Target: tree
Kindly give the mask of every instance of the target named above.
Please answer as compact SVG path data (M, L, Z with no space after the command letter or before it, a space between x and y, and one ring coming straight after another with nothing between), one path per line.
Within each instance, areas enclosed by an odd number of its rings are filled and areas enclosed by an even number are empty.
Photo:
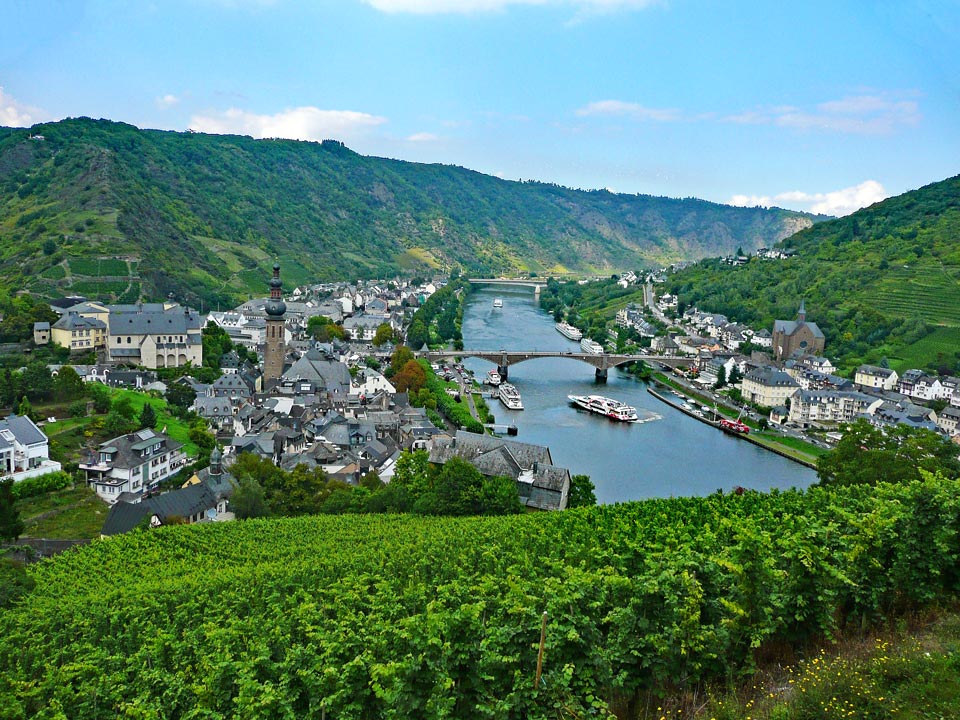
M406 341L409 346L415 350L418 350L429 343L429 331L423 322L419 319L414 319L408 329L406 335Z
M263 517L269 514L269 510L265 498L264 490L254 478L242 478L238 483L230 499L230 507L238 519L246 519Z
M59 372L53 382L53 391L58 400L63 401L75 400L83 395L85 390L84 383L73 367L68 365L60 368Z
M581 474L572 476L568 497L567 508L585 507L594 506L598 503L595 495L595 486L589 476Z
M717 380L713 386L714 389L718 389L722 387L726 384L726 371L725 367L721 366L718 370L717 376Z
M116 398L112 404L111 411L117 414L127 420L132 421L136 415L130 396L124 394Z
M196 393L194 389L188 385L180 382L173 382L168 387L165 396L169 404L178 408L185 410L192 405L196 397Z
M33 414L33 408L31 404L26 395L25 394L22 398L17 410L18 415L32 418Z
M95 412L99 414L107 413L111 407L111 395L109 389L104 385L98 382L88 383L86 390L88 395L92 399Z
M114 409L109 412L104 420L104 430L112 437L123 435L135 429L136 424L133 419L127 417Z
M907 482L921 479L920 471L939 472L949 477L956 477L960 472L960 463L956 456L956 448L949 440L930 430L899 425L886 428L877 428L863 418L846 426L843 437L833 450L821 456L818 461L817 470L821 484L828 485L874 484L881 482Z
M403 369L407 362L414 359L414 355L411 349L404 345L399 345L395 348L391 358L391 375L398 373Z
M50 369L41 361L29 363L20 375L20 383L25 393L35 400L43 400L48 398L51 394L53 390L53 379Z
M158 420L157 414L151 403L147 402L146 401L139 416L139 423L141 428L155 428Z
M13 494L13 486L14 482L11 477L0 481L0 539L9 542L14 542L24 530L25 526L15 505L15 500Z
M396 374L390 379L398 392L418 392L424 385L426 381L426 375L422 366L415 360L409 360L403 367L400 372Z
M392 326L388 323L381 323L377 329L373 341L374 346L379 347L393 341L394 337L394 332Z
M481 514L490 516L495 515L517 514L522 511L517 484L512 478L504 476L496 476L488 478L484 478L481 490L480 504L481 508Z
M731 370L727 379L727 384L734 385L738 384L742 379L742 374L740 370L738 365L734 365Z

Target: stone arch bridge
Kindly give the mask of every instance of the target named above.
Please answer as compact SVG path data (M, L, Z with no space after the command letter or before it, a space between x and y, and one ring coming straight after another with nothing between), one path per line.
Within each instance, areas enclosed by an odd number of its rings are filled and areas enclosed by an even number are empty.
M504 380L509 377L509 367L524 361L542 358L564 358L583 362L595 368L596 379L601 382L605 382L610 368L634 362L641 361L675 367L692 365L695 358L649 355L601 354L561 351L511 351L451 350L449 351L433 351L419 352L418 356L432 361L451 359L457 357L476 357L496 364L498 372Z

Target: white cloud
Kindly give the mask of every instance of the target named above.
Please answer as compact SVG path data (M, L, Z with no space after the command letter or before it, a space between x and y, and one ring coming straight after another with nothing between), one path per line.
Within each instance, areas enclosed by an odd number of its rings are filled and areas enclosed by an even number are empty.
M815 213L838 216L847 215L857 210L883 200L888 196L883 186L875 180L867 180L857 185L839 190L822 193L808 193L798 190L783 192L773 196L765 195L735 195L728 201L731 205L747 207L761 206L765 207L776 206L786 206Z
M639 120L645 120L663 122L681 120L681 114L679 110L671 108L649 108L636 103L614 100L604 100L590 103L576 111L577 116L624 116Z
M835 100L821 103L810 109L787 106L750 110L725 117L724 121L743 124L764 124L797 129L872 135L888 134L899 127L917 125L921 118L918 102L889 93L850 96Z
M387 13L434 14L454 13L465 14L500 11L514 5L569 7L588 13L599 13L642 8L651 5L656 0L362 0L367 4L379 11Z
M162 109L167 109L176 105L180 102L180 98L172 94L167 94L160 97L156 98L156 105Z
M3 87L0 87L0 126L13 127L27 127L40 122L44 122L52 119L45 111L22 104L9 95L5 93Z
M417 143L436 142L440 137L430 132L419 132L421 133L416 133L407 137L407 141Z
M198 131L219 134L241 134L259 138L281 138L316 141L327 139L341 139L354 137L387 122L386 118L356 111L336 110L323 110L315 107L305 106L286 110L272 115L258 114L235 108L219 113L208 115L196 115L191 118L190 128Z

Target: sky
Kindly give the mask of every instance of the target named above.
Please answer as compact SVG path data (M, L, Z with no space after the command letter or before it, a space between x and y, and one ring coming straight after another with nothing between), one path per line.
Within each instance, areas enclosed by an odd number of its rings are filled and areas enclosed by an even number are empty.
M960 173L960 2L956 0L807 0L803 2L675 0L4 0L0 29L0 125L21 126L79 115L123 121L140 127L309 140L340 139L358 153L422 162L458 165L507 179L537 180L577 188L703 199L740 205L766 205L837 215Z

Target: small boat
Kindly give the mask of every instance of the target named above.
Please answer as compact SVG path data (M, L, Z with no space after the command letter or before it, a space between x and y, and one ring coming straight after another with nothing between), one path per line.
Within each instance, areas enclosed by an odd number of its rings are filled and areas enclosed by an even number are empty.
M514 410L524 410L519 391L511 383L502 383L499 387L498 397L507 409Z
M598 395L579 396L571 395L567 397L572 404L589 412L602 415L616 421L625 422L635 422L639 419L635 408L614 399Z
M738 419L734 420L724 418L719 421L719 428L724 431L733 434L740 434L745 435L749 433L749 427L744 423Z
M582 332L574 326L565 322L559 322L555 324L555 329L563 335L568 338L575 341L580 341L582 338Z
M493 304L493 308L498 309L503 307L503 302L502 298L499 298L499 297L494 299Z
M490 370L487 375L487 377L485 380L485 384L495 387L499 386L503 380L497 370Z
M602 354L604 350L602 345L588 338L583 338L580 343L581 349L585 352L593 354Z

